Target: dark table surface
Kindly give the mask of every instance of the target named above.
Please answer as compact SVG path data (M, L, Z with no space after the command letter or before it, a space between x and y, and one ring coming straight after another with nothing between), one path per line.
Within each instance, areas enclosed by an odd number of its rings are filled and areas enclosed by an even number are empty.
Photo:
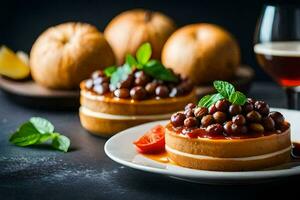
M147 173L119 165L108 158L105 154L103 148L106 139L93 136L87 133L81 126L77 112L49 111L27 108L14 104L0 92L0 199L122 199L156 199L154 200L167 199L257 199L261 197L284 196L291 195L292 188L296 187L300 189L300 182L299 177L291 177L287 179L269 183L251 185L235 186L218 186L190 183L173 179L165 176ZM8 143L10 132L14 131L19 124L27 120L33 116L40 116L48 119L55 124L56 130L68 136L72 142L72 150L67 153L56 152L44 147L37 147L23 148L14 146ZM284 94L279 87L274 84L266 83L255 83L252 88L249 95L259 99L264 99L274 107L285 107L285 101Z

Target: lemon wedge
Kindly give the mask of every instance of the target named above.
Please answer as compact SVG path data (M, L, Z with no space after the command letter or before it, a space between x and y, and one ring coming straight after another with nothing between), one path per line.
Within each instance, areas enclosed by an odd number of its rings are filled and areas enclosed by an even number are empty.
M21 58L11 50L8 48L4 46L3 45L0 49L0 75L3 75L13 79L23 79L29 76L30 74L30 68L28 64L26 62L24 58ZM25 56L23 55L22 55L23 57Z

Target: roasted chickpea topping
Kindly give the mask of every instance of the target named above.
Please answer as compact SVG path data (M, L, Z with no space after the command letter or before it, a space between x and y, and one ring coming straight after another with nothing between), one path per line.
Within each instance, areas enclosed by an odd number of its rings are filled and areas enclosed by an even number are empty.
M193 89L193 85L189 79L184 79L179 75L172 72L178 78L178 82L173 82L158 80L150 76L143 71L142 70L134 69L127 77L117 83L112 87L110 78L101 70L97 70L91 75L90 79L86 80L84 85L85 89L90 90L98 94L103 95L107 93L111 92L113 96L126 99L131 98L137 100L152 99L168 98L172 98L181 96L189 94Z
M261 101L257 101L249 97L243 105L233 104L226 100L222 99L209 106L205 107L196 106L196 104L192 103L187 104L182 112L172 115L171 120L172 125L177 128L181 128L182 133L192 138L197 138L197 129L202 133L204 132L209 137L251 137L272 134L280 134L289 128L289 124L285 120L283 116L280 112L270 112L268 103Z
M173 114L171 117L171 123L174 125L172 126L179 127L184 125L184 121L186 118L184 114L182 113L178 113L180 112Z
M189 128L196 127L197 125L197 121L195 117L189 117L185 119L184 122L184 126L188 127Z
M202 119L203 115L204 116L208 113L208 109L205 107L198 107L194 109L194 115L198 118Z

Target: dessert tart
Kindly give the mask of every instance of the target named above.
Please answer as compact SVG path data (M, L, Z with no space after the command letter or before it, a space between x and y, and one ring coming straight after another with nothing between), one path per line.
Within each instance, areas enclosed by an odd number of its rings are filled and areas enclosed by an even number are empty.
M156 120L168 119L174 112L179 110L190 101L195 102L195 94L193 86L189 79L184 79L179 75L164 67L161 63L156 60L150 60L151 50L152 49L148 42L140 47L137 53L137 60L132 56L127 56L126 62L123 66L117 67L109 67L102 71L100 70L93 73L90 79L84 81L80 83L81 95L80 119L83 127L92 133L103 136L110 136L117 132L138 124ZM147 58L143 59L145 54Z
M257 101L251 98L246 98L242 93L235 91L232 85L226 82L220 81L214 81L215 87L219 93L214 95L210 95L203 97L200 101L198 106L192 103L186 105L184 111L178 112L172 115L170 122L165 129L165 148L170 159L180 166L197 169L220 171L237 171L254 170L271 167L282 164L290 160L291 147L290 132L290 126L281 113L275 111L270 112L268 103L261 101Z

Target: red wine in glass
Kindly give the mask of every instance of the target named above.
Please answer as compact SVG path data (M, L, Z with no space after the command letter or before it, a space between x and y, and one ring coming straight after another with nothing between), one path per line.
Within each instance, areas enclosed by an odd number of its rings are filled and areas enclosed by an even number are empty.
M287 87L300 86L300 41L288 41L286 42L278 42L260 43L255 45L254 48L258 62L263 69L275 80L282 86Z
M300 91L300 1L296 2L282 1L279 3L271 3L264 5L263 9L256 28L254 43L254 49L259 65L280 85L284 88L287 94L288 108L293 109L297 109L298 102L297 101L298 96L297 91Z

